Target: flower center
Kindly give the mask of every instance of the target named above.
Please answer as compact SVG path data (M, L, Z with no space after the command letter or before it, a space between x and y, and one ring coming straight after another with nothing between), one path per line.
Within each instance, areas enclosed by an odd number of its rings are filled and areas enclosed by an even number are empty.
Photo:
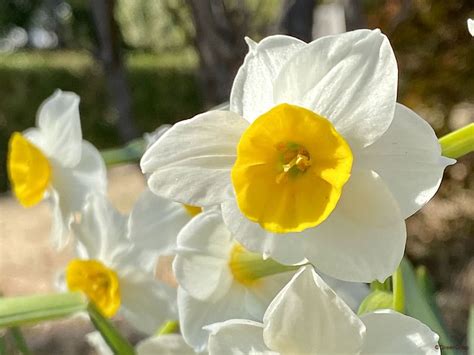
M9 143L9 148L7 160L7 169L12 188L15 195L21 204L25 207L29 207L34 205L41 201L47 188L50 184L52 173L50 163L43 153L33 144L24 138L22 134L16 132L12 134Z
M230 270L235 280L245 286L254 286L260 278L280 273L297 270L300 266L283 265L269 258L267 259L263 259L262 254L250 252L239 243L235 243L230 251L229 266Z
M277 144L276 149L280 154L281 167L283 171L277 175L276 180L277 183L281 183L285 181L290 176L296 176L300 173L304 173L311 165L311 158L309 152L303 147L296 143L290 142L286 143L280 142L282 143Z
M301 107L287 104L280 104L256 119L242 135L237 150L237 159L232 170L232 181L240 210L250 220L258 223L266 230L276 233L298 232L322 223L333 211L340 197L343 185L349 180L353 159L352 152L347 142L336 130L328 119Z
M74 259L68 264L66 272L66 280L69 290L74 291L82 291L99 309L105 317L112 317L118 310L121 303L119 279L115 272L104 265L99 261L95 260L84 260Z
M183 204L183 206L188 214L192 217L196 216L197 215L202 212L202 208L200 207L191 205Z

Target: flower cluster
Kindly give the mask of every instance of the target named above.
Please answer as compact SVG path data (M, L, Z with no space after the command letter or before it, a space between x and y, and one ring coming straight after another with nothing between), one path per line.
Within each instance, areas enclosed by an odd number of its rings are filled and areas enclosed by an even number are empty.
M151 338L137 345L137 354L165 353L256 354L397 353L438 354L438 336L419 321L392 310L379 310L359 316L354 313L369 291L366 283L385 280L397 270L404 253L406 237L405 219L420 209L437 192L445 167L455 161L442 156L440 146L432 128L412 110L396 102L398 77L395 56L387 38L378 30L360 30L322 38L308 44L287 36L269 36L257 44L248 38L249 51L233 83L229 111L210 111L174 125L149 146L139 163L149 186L126 217L119 214L106 198L106 168L96 148L82 140L77 95L58 91L40 107L36 128L12 135L7 165L13 191L22 205L31 206L46 198L53 206L53 241L62 247L72 231L77 257L67 265L61 287L83 292L107 318L119 314ZM155 335L166 320L179 320L180 334ZM89 339L103 354L111 353L98 334L90 334ZM161 269L173 270L163 277Z

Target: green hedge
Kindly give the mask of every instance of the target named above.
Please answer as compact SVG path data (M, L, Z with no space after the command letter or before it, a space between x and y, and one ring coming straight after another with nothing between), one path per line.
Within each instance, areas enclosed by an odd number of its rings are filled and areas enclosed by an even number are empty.
M84 138L90 141L100 149L121 145L116 128L116 115L109 105L104 78L100 67L87 53L77 52L26 52L0 56L0 192L8 188L5 164L8 139L12 132L19 131L34 126L37 107L58 88L76 92L81 98L80 110ZM144 54L135 54L127 57L128 74L133 100L133 110L137 126L143 132L153 131L160 124L173 122L189 117L202 110L202 101L198 91L198 86L195 75L196 61L192 54L169 55L163 56Z

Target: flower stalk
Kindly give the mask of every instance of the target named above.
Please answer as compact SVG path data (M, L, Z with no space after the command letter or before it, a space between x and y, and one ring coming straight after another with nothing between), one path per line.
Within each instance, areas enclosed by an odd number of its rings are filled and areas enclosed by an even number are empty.
M450 133L440 138L439 140L442 150L442 154L447 157L456 159L461 157L469 153L474 151L474 122L468 125Z
M81 293L75 292L66 293L20 297L4 298L0 298L0 328L8 327L12 327L65 317L87 309L87 299Z

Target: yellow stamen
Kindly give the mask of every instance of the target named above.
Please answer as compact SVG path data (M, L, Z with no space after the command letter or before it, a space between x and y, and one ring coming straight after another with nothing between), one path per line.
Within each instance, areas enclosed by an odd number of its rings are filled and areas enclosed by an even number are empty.
M104 316L109 317L114 316L120 307L121 301L119 280L116 273L97 260L84 260L74 259L68 264L66 272L66 280L69 290L74 291L82 291L99 309Z
M352 167L353 156L349 145L326 118L304 108L287 104L280 104L257 118L242 135L237 150L237 159L232 170L232 181L240 210L250 220L258 223L266 230L276 233L298 232L322 223L333 211L340 197L343 185L348 181Z
M52 173L50 164L48 160L38 148L19 133L15 131L12 135L9 142L9 147L7 161L7 169L13 192L21 204L25 207L30 207L41 201L47 188L50 184Z
M193 217L197 215L202 212L202 208L201 207L185 204L183 204L183 206L190 216Z

